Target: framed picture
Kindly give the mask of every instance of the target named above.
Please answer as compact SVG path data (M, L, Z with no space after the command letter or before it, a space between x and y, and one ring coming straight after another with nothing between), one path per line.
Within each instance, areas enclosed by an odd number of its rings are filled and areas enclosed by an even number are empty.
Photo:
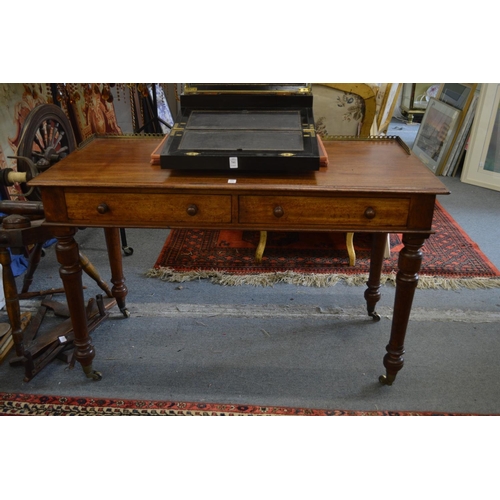
M445 155L450 145L450 141L454 136L455 129L460 112L459 110L445 103L434 98L431 98L422 121L413 146L413 151L430 170L436 173L441 161Z
M459 163L465 154L465 147L470 134L479 98L479 90L475 88L473 92L471 101L461 112L462 115L458 121L457 132L454 141L450 148L446 159L442 161L442 168L438 175L454 176L459 167Z
M495 83L482 84L475 118L473 123L461 178L462 182L500 191L500 84Z
M444 83L442 86L439 97L439 100L448 104L460 110L463 110L467 102L472 89L472 84L454 83Z
M452 140L445 157L441 161L440 166L436 172L437 175L445 175L454 170L455 165L451 165L456 159L452 157L458 147L463 148L463 140L460 146L456 142L461 140L464 134L467 135L470 129L470 124L474 114L474 109L472 109L477 103L478 92L476 83L443 83L437 96L439 100L448 104L461 111L457 122L455 135ZM464 128L468 129L465 132Z

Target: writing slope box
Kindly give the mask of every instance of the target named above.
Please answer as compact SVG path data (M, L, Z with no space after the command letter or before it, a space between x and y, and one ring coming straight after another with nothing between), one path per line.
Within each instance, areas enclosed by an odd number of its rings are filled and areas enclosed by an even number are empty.
M181 109L160 156L160 167L167 169L201 170L256 171L309 171L318 170L320 166L320 156L312 109L313 98L310 84L189 84L180 98Z

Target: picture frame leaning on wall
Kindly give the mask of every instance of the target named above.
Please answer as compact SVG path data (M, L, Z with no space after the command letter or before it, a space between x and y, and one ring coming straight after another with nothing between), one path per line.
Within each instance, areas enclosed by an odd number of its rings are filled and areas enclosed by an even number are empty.
M487 83L482 84L478 101L475 119L471 128L470 137L461 177L462 182L494 190L500 191L500 83Z
M412 151L433 173L437 172L455 134L455 128L461 111L449 105L431 97L417 134Z
M439 100L460 110L464 110L470 101L471 92L473 93L476 87L476 84L459 83L443 83L437 96Z

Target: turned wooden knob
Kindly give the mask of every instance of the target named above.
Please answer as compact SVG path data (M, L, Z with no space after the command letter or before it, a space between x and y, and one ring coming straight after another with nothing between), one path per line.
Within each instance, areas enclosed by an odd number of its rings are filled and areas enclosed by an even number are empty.
M367 219L372 219L374 218L376 214L375 210L371 207L367 207L364 213L364 214Z
M31 223L29 218L23 215L16 214L12 214L3 219L2 225L4 229L20 229L27 228L31 227Z
M109 207L106 203L102 203L98 205L97 208L98 213L103 214L109 212Z
M186 209L188 215L193 216L197 214L198 212L198 208L195 204L191 204L187 207L187 211Z
M284 211L282 207L280 206L276 206L273 211L275 217L279 218L283 216L284 215Z

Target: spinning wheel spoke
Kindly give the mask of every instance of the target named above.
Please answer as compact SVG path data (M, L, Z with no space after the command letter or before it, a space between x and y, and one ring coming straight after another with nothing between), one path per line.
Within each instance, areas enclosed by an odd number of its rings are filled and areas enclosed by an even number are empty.
M57 130L57 136L53 142L53 146L51 146L55 149L57 149L58 146L62 139L64 135L64 131L60 132L61 131Z
M48 142L49 148L53 143L54 139L54 135L57 128L57 124L54 126L52 122L49 125L49 135Z
M47 121L43 120L38 129L36 133L38 137L41 144L40 146L42 150L45 148L46 140L47 136L46 127L46 122Z
M38 152L43 152L45 148L43 145L43 141L44 142L40 132L42 131L38 130L33 138L33 145L36 145L38 148Z
M64 113L58 106L51 104L44 104L32 110L25 123L23 133L17 155L29 158L34 162L39 171L43 171L69 154L77 147L70 122ZM41 194L39 188L35 188L31 193L26 184L22 184L21 188L29 200L41 201ZM18 170L24 172L28 170L26 162L18 159Z

